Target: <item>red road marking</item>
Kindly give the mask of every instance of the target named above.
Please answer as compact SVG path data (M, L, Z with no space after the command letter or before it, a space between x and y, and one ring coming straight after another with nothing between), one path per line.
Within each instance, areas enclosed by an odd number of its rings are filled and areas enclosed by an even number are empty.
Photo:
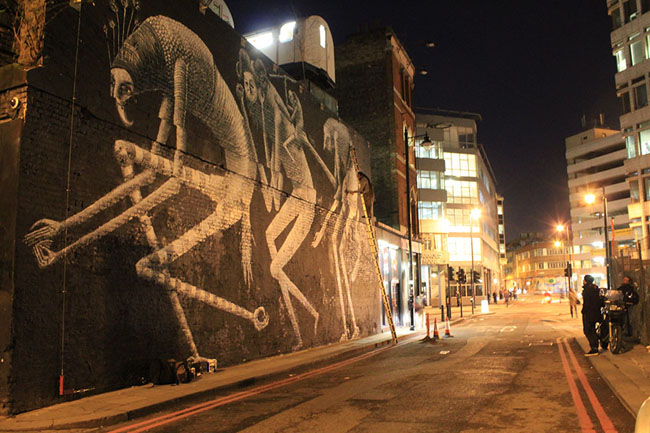
M583 433L596 433L591 420L587 412L579 392L572 372L569 365L561 343L561 339L557 337L557 346L562 362L565 375L567 379L570 390L577 413L581 429Z
M256 387L249 390L240 392L227 396L218 398L175 412L123 427L115 430L112 430L108 433L121 433L126 432L133 433L137 433L145 431L198 414L205 411L234 402L274 389L337 369L342 367L376 355L395 347L395 345L382 348L318 369L313 370L269 384ZM403 340L399 345L413 338Z
M612 422L604 410L588 381L582 369L579 365L575 356L568 343L565 337L563 341L578 377L587 395L605 433L618 433Z

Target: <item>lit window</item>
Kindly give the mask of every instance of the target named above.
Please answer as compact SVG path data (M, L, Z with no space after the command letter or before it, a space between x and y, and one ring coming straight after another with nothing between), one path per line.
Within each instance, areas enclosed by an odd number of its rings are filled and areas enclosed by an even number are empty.
M325 29L323 25L320 25L319 27L320 43L321 47L325 48L326 46L326 34Z
M438 220L441 218L443 209L443 203L439 202L430 202L420 201L418 204L418 215L420 220Z
M617 67L617 71L620 72L624 71L627 67L625 56L623 50L619 50L615 52L615 54Z
M291 22L288 22L281 26L279 34L279 42L284 43L293 40L294 30L296 23L295 21Z
M633 66L643 61L644 60L643 49L643 44L642 40L637 40L637 41L630 43L631 65Z
M447 175L459 177L476 177L476 156L472 154L458 153L454 153L444 152L445 166L445 174Z
M627 136L625 140L626 140L627 157L628 159L635 158L636 156L636 149L634 136Z
M645 130L640 132L640 139L641 155L643 155L650 154L650 130Z
M262 49L272 45L273 43L273 36L272 32L261 33L250 37L248 40L254 47L258 49Z

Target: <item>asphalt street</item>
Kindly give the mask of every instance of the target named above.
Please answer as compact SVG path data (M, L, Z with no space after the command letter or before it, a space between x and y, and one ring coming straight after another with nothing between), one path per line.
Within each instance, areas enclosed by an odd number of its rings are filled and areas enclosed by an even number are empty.
M452 330L454 337L433 344L415 339L338 363L290 373L285 380L263 383L251 383L236 395L222 394L206 405L196 406L199 402L102 430L108 432L238 432L255 433L283 432L498 432L634 432L634 420L591 366L576 342L565 338L561 329L569 318L567 304L542 305L537 298L529 298L496 315L474 316Z

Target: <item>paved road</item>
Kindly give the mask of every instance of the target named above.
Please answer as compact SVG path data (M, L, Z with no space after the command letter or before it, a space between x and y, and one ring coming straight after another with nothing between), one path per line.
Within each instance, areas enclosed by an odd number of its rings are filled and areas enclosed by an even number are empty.
M227 396L202 409L173 416L163 421L175 420L147 430L150 426L130 427L138 421L110 428L105 431L204 432L288 433L299 432L535 432L634 432L634 420L591 367L578 345L573 341L564 339L559 329L568 319L566 304L542 305L529 300L498 314L475 317L454 328L454 338L431 344L413 340L388 349L315 372L296 371L285 384L278 383L254 384L243 390L249 394L247 398L227 403ZM146 418L171 415L173 410Z

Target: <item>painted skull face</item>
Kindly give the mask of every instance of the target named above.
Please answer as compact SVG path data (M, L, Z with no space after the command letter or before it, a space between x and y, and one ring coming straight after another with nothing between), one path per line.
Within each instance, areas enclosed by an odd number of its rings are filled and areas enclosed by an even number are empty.
M257 86L253 75L251 72L245 71L243 74L243 83L246 99L251 103L255 102L257 98Z
M125 110L125 106L135 93L133 81L129 72L121 68L113 68L111 71L111 95L115 100L118 113L123 123L128 127L132 126L133 122L128 117Z

